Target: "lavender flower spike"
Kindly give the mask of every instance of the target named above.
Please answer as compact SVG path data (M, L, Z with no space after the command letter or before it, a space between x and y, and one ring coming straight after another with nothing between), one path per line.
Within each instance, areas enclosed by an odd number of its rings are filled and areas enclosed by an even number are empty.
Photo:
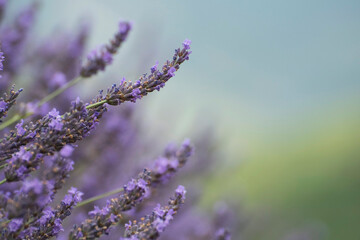
M168 205L164 207L162 207L158 204L151 214L144 217L139 222L135 221L131 222L125 225L125 232L123 240L138 239L157 239L167 226L176 214L180 206L184 203L185 195L185 189L183 186L179 186L175 192L175 196L169 200Z
M156 65L151 68L151 74L145 74L139 78L139 80L134 83L128 81L127 83L124 78L119 85L114 84L107 92L107 93L104 97L102 93L91 103L94 105L106 103L110 105L118 105L122 103L127 101L136 102L137 99L140 99L145 96L150 92L152 92L155 90L159 90L164 87L166 82L174 76L176 71L180 68L180 66L184 61L188 60L191 53L187 40L185 45L184 43L184 48L180 50L180 48L176 49L172 61L167 61L163 66L161 70L162 71L158 70Z
M149 190L148 189L150 185L150 172L145 169L136 179L132 179L128 184L124 186L124 190L120 193L119 197L111 199L104 208L101 209L95 206L94 210L89 212L90 218L85 221L79 226L75 225L69 236L69 239L92 239L97 238L104 234L108 234L111 227L120 221L122 217L121 213L125 211L129 210L140 203Z
M95 74L99 71L104 71L106 66L112 63L112 55L115 54L122 44L126 39L131 28L131 24L127 22L120 22L118 31L108 45L102 46L95 50L91 51L88 57L86 64L82 67L80 75L85 78L89 77Z
M28 225L19 235L19 239L50 239L51 237L58 236L59 232L64 231L62 226L62 222L65 218L71 214L71 210L81 201L81 197L83 193L72 187L65 196L60 205L53 209L49 207L45 208L42 212L40 218Z
M7 94L5 93L3 97L0 98L0 121L1 123L1 119L7 116L8 110L16 103L16 99L23 90L24 89L20 89L17 91L14 90L14 86L13 85L9 92L9 94ZM0 66L1 67L2 67L1 63Z
M182 146L178 149L174 148L171 144L165 151L164 156L158 158L154 163L152 169L152 184L155 185L161 183L166 183L177 171L179 169L185 165L187 161L193 153L193 148L190 144L190 142L188 139L183 142Z

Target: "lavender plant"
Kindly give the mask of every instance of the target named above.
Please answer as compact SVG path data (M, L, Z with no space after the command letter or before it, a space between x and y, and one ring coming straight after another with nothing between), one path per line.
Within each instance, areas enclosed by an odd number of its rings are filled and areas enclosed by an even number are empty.
M161 190L169 197L168 185L173 192L172 179L180 169L184 167L193 154L193 147L189 140L185 140L179 148L172 144L166 147L163 154L150 163L141 163L135 159L141 158L140 152L146 152L148 145L139 135L139 124L135 119L134 112L137 106L127 104L136 102L155 90L159 91L172 78L191 54L190 47L191 41L186 39L182 44L182 48L177 48L173 56L160 67L156 64L151 68L149 73L141 75L137 81L126 81L124 77L118 84L114 84L105 91L101 90L93 99L87 102L79 99L71 87L105 70L110 64L130 33L132 26L129 22L120 22L117 30L110 42L90 52L85 62L81 64L77 60L83 55L88 35L88 26L83 24L75 36L64 33L57 39L51 39L33 47L30 55L26 47L29 43L27 37L33 25L38 5L34 4L28 7L5 26L0 27L0 39L1 43L0 60L1 81L0 88L4 95L0 99L0 128L3 132L0 142L0 169L2 178L0 182L0 239L50 239L54 237L65 239L96 239L107 235L106 239L154 239L165 236L165 230L178 213L181 220L181 208L185 201L185 189L181 184L176 188L175 193L166 206L154 205L154 201L161 202L164 198ZM204 236L216 239L230 239L229 232L221 226L208 222L209 230ZM14 84L21 75L21 68L28 65L31 70L29 76L34 79L28 87L17 89ZM4 14L6 1L0 0L0 25ZM184 208L186 213L194 210L190 207ZM135 176L132 172L141 171ZM121 187L121 182L128 183ZM189 239L196 239L183 235Z

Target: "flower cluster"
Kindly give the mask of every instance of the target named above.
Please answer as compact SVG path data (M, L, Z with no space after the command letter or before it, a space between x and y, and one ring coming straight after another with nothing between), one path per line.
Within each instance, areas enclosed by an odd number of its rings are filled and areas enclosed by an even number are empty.
M88 60L86 64L82 68L80 74L83 77L89 77L96 74L99 70L104 72L106 65L112 63L112 55L115 54L124 41L126 40L127 36L131 29L131 24L127 22L120 22L118 31L108 45L102 46L98 49L91 51L88 56Z
M72 87L80 84L82 80L89 79L112 63L113 58L128 37L132 27L132 23L121 21L116 32L109 43L89 53L84 63L77 61L84 55L89 26L83 23L76 34L59 33L59 36L40 43L32 43L32 47L28 48L28 36L35 22L35 18L39 5L33 3L0 28L0 69L2 77L0 89L4 94L0 98L0 171L0 239L50 239L54 238L79 239L97 239L107 234L107 239L150 239L157 239L162 235L166 237L166 231L180 215L176 216L185 201L185 186L179 185L165 207L158 204L175 188L170 184L181 169L188 173L193 170L184 168L195 154L191 141L186 139L179 148L172 144L168 145L162 154L151 162L141 162L156 144L155 140L148 141L140 136L142 128L136 118L134 103L156 90L159 91L173 77L183 63L189 59L191 41L187 39L182 43L182 47L175 49L174 55L160 67L156 64L150 68L149 73L143 74L135 81L127 81L123 78L88 101L79 99ZM26 73L28 78L36 80L23 89L15 90L14 81L22 76L22 68L31 69ZM229 239L229 232L222 226L215 225L211 237L218 239ZM0 25L6 7L7 1L0 0ZM192 209L184 207L184 214ZM189 206L195 206L190 197Z
M125 225L125 238L120 238L124 240L137 239L155 239L159 237L160 233L162 233L169 224L174 217L180 207L180 205L184 203L186 191L184 187L179 185L175 192L175 196L169 200L168 205L162 208L159 204L156 206L151 214L141 218L141 219L138 223L135 219L133 222L129 221L129 223Z

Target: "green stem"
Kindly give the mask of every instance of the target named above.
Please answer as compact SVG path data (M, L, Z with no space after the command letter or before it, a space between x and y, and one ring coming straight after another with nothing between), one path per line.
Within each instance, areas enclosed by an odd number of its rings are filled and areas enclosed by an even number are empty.
M0 165L0 170L7 166L7 163Z
M4 179L0 181L0 185L1 185L7 181L8 180Z
M112 191L96 196L85 200L76 205L76 207L80 207L87 204L103 198L116 194L124 190L123 188L119 188L117 189L116 189Z
M37 107L39 107L56 97L62 93L69 88L73 86L85 78L79 77L77 77L70 81L66 84L60 88L59 88L53 92L46 96L38 102ZM7 127L20 120L23 118L26 118L34 114L35 113L29 112L24 115L16 114L11 118L6 121L0 125L0 130L2 130Z
M15 114L15 115L11 117L11 118L4 122L0 125L0 130L4 130L3 129L18 121L22 118L21 117L19 114Z
M102 101L94 103L95 104L91 104L86 107L86 109L88 109L103 105L103 104L107 103L107 100L102 100Z
M78 77L68 82L63 86L60 88L59 88L45 97L39 101L38 106L42 106L42 105L56 97L62 93L69 88L73 86L83 79L82 77Z

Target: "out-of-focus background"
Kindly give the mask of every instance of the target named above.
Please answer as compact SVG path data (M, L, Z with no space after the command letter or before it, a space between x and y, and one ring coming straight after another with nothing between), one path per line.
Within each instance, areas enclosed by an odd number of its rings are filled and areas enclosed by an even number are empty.
M299 236L313 230L325 239L359 239L360 205L360 38L360 1L353 0L339 1L328 0L296 1L282 0L266 1L262 0L188 1L149 0L129 1L62 0L58 1L42 1L33 39L41 38L51 34L55 39L57 31L64 29L75 31L81 20L90 19L91 26L89 50L109 40L117 28L117 21L121 19L133 21L133 30L108 71L84 83L78 89L81 96L90 96L125 77L133 81L158 61L161 63L172 55L174 48L179 47L185 38L191 39L193 52L190 59L167 85L165 89L142 100L139 104L143 111L143 123L148 126L148 136L160 138L163 143L188 137L205 126L216 131L223 157L218 160L218 167L206 180L206 187L202 202L205 209L219 199L225 199L238 203L248 218L243 234L250 239L293 239L290 233L299 232ZM16 11L28 1L11 1L9 12ZM96 80L105 77L107 82Z

